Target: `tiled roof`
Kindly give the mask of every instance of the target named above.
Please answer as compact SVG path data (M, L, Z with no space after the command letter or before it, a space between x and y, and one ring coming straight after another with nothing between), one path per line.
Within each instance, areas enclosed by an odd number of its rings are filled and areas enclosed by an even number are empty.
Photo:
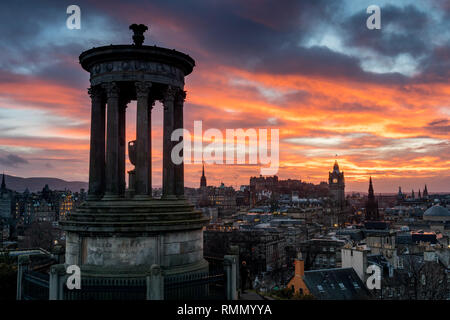
M313 295L318 299L325 300L351 300L360 299L364 300L370 298L370 293L356 273L353 268L336 268L334 269L325 269L309 271L306 271L304 275L304 281L310 292Z

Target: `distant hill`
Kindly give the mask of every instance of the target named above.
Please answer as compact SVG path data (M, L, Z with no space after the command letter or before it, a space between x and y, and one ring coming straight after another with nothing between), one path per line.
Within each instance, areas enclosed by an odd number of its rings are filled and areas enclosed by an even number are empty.
M27 187L30 192L34 192L41 191L47 183L51 190L63 190L68 189L74 192L79 192L83 188L87 191L88 186L88 182L74 181L66 181L61 179L48 177L40 177L26 178L7 175L5 173L5 182L7 188L19 192L23 192Z

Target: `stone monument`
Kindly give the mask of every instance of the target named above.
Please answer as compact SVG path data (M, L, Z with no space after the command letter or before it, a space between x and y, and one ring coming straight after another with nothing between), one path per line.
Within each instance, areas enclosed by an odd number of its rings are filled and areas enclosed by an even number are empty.
M146 277L153 266L157 264L166 275L173 275L206 272L209 265L203 257L203 228L208 221L184 198L184 178L183 163L176 165L171 161L171 149L177 142L171 141L171 134L175 129L183 127L183 106L186 94L184 90L184 78L192 72L195 62L191 57L178 51L154 46L143 45L146 26L133 24L129 27L134 33L132 45L112 45L93 48L82 53L79 58L81 66L90 73L91 121L89 172L89 188L87 201L60 223L66 233L66 265L80 265L82 276L95 277ZM156 100L163 104L163 192L161 198L152 198L151 113ZM129 186L126 191L125 160L126 149L125 130L127 105L132 100L137 100L136 140L128 143L130 162L136 167L129 174Z

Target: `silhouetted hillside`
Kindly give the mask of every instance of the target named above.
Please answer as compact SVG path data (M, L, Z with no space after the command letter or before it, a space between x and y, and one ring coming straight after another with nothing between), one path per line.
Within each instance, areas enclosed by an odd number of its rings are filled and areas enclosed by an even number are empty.
M51 190L61 190L68 189L74 192L79 192L82 187L87 191L88 185L86 182L76 181L66 181L61 179L48 177L41 177L25 178L13 176L5 175L6 188L19 192L23 192L27 187L30 192L34 192L41 191L47 183Z

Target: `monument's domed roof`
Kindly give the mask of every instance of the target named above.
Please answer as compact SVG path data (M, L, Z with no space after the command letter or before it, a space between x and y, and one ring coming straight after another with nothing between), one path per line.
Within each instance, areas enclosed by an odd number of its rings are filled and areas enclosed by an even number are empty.
M450 213L448 209L439 205L435 205L431 207L424 212L424 216L449 216L450 218Z

